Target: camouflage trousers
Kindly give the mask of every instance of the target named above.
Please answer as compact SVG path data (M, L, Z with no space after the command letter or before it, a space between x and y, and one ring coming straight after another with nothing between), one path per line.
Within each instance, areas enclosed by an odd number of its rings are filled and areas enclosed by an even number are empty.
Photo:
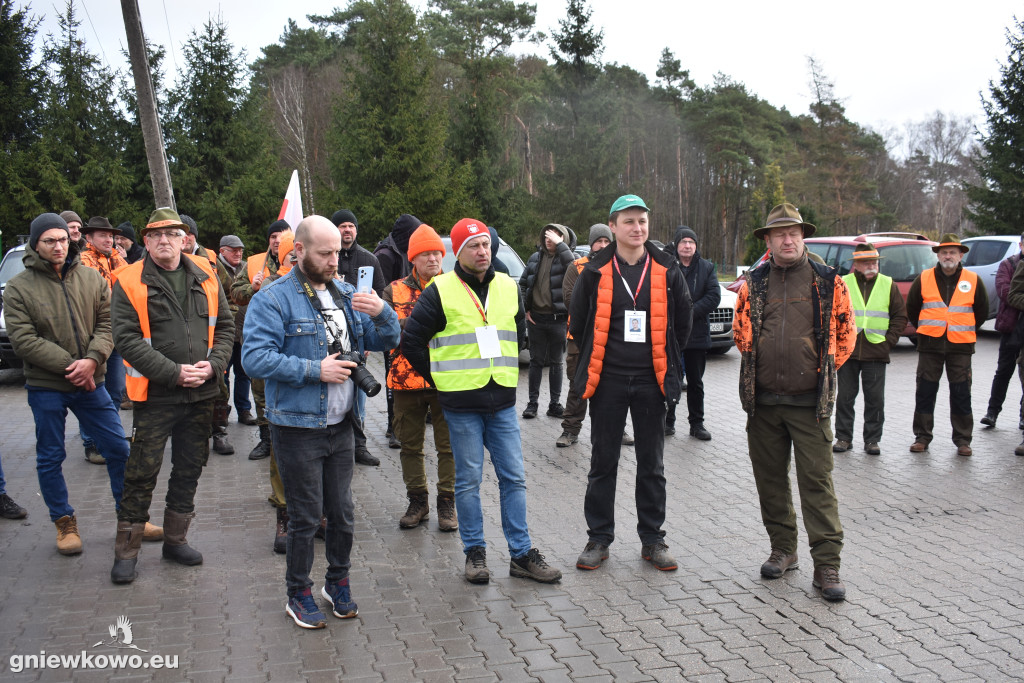
M171 438L171 469L165 501L166 508L184 515L194 511L194 498L200 476L209 456L209 443L214 403L213 399L190 404L168 405L151 405L146 402L135 402L133 410L133 424L130 453L125 473L124 490L118 515L118 520L139 523L148 521L151 501L163 460L167 439Z

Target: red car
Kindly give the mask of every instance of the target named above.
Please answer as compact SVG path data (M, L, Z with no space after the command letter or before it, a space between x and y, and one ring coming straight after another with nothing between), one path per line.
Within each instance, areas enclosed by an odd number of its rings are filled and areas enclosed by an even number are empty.
M821 257L825 263L838 269L840 276L850 272L853 249L859 244L870 243L879 251L881 273L891 276L905 299L912 283L922 271L934 266L938 260L931 248L939 244L917 233L883 232L849 236L827 237L813 237L803 240L809 251ZM746 277L744 273L726 288L737 293ZM917 329L909 322L903 335L914 339ZM761 265L769 257L766 251L751 268Z

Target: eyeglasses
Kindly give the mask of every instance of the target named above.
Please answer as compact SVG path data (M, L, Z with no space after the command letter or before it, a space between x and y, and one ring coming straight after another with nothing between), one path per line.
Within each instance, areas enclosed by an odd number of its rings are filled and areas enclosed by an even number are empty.
M59 238L54 238L40 239L39 241L47 247L52 248L58 244L62 246L66 246L69 242L69 237L61 237Z
M155 241L159 241L165 238L169 240L182 237L182 232L179 230L158 230L147 232L145 236L153 238Z

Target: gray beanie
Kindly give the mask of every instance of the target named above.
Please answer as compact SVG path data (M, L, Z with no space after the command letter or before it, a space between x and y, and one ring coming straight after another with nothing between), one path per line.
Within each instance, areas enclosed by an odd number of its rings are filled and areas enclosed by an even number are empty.
M590 227L588 244L592 247L597 240L601 238L606 238L609 242L613 241L613 236L609 227L605 224L595 224Z
M42 234L51 229L59 228L64 230L69 235L67 223L64 218L54 213L44 213L34 218L30 225L30 234L29 245L34 251Z

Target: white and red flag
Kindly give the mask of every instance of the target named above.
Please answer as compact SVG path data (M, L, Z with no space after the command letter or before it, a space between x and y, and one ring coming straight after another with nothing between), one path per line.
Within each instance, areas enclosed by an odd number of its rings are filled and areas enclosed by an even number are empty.
M293 232L297 229L299 223L303 218L298 171L293 170L284 201L282 205L278 219L284 219L290 226Z

